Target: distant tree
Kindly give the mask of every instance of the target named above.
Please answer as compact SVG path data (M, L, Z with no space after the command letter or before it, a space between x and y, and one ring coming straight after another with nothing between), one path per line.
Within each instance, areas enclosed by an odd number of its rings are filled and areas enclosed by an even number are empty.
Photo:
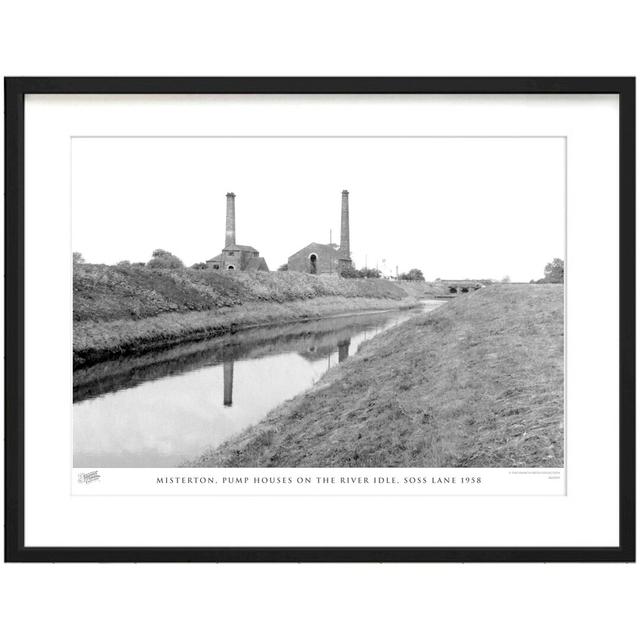
M414 268L405 273L400 273L397 278L401 280L416 281L425 281L425 279L422 270Z
M381 278L381 272L377 269L364 267L359 270L359 277L364 278Z
M126 260L122 260L124 261L119 261L116 266L121 267L127 267L131 266L131 265L130 261Z
M544 282L549 283L564 283L564 260L556 258L545 266L544 273Z
M73 252L73 264L83 264L85 261L81 253L79 252Z
M184 266L180 259L168 251L161 249L155 249L152 254L152 259L147 263L147 267L161 269L174 269L183 268Z
M501 283L510 283L511 281L511 279L509 275L505 275L501 280Z
M285 263L285 264L280 265L277 270L282 272L290 270L289 269L288 264Z
M200 270L205 270L209 267L208 266L206 263L202 262L199 262L194 264L189 268L193 269Z

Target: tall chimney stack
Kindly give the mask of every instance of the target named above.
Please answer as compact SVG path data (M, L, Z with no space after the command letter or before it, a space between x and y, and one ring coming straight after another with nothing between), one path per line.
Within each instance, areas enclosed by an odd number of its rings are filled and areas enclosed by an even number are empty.
M349 226L349 205L348 198L349 192L343 189L342 194L341 224L340 258L343 260L350 260L350 249Z
M232 191L226 194L226 225L225 244L225 248L236 244L235 225L235 195Z

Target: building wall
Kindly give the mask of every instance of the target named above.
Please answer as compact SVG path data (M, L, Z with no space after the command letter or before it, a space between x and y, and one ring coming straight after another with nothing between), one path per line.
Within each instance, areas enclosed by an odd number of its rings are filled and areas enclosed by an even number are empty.
M331 245L325 245L317 243L311 243L288 258L288 270L307 273L313 273L311 255L316 255L315 266L315 273L319 275L333 274L337 274L339 270L339 264L338 262L339 254L335 247Z
M231 266L236 270L243 270L245 260L243 260L242 252L238 251L234 251L230 256L228 252L223 252L221 260L211 260L211 267L215 269L226 270Z
M246 259L243 252L238 250L232 251L223 250L224 268L228 269L229 266L233 266L237 270L243 270L245 265Z

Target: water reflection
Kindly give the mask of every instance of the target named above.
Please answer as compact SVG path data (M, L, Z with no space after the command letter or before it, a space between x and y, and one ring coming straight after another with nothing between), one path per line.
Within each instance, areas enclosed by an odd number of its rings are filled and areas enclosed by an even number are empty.
M233 388L234 366L234 360L227 359L223 361L223 406L230 407L233 405ZM314 346L310 347L309 351L300 353L301 356L310 361L318 361L325 358L327 365L327 371L332 365L332 355L334 355L333 347L332 345L319 349ZM338 363L341 363L349 357L349 349L351 342L350 338L341 341L337 343Z
M74 467L165 467L176 466L196 457L210 447L214 447L263 418L270 410L313 385L330 368L344 361L357 350L362 342L414 315L415 311L367 314L244 331L205 341L188 343L164 350L97 364L74 372ZM439 305L433 300L427 310Z
M223 405L228 407L232 407L233 387L233 370L234 364L233 360L228 360L223 363L223 368L224 376L223 380L224 388L224 392Z

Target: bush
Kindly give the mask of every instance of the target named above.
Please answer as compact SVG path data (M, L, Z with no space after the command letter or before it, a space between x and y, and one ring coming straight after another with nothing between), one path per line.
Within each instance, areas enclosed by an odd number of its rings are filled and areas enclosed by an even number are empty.
M349 279L358 278L362 278L361 272L357 270L352 266L343 267L340 271L340 276L344 278L351 278Z

